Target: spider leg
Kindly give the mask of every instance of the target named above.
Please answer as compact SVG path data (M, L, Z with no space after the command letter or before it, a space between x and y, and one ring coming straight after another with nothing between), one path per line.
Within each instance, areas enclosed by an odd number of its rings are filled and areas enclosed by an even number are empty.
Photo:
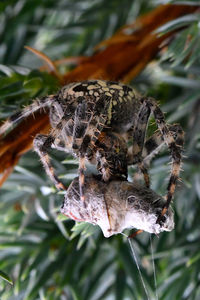
M172 159L172 165L170 177L168 185L167 190L166 202L161 213L161 215L158 219L158 223L159 222L161 218L166 212L169 206L172 199L179 176L181 164L182 154L181 155L184 139L184 133L180 125L177 131L177 133L178 131L177 138L175 140L174 135L168 126L165 121L164 116L161 110L154 100L150 98L146 98L148 99L143 99L143 102L141 107L141 111L142 111L143 107L148 107L153 114L157 124L158 128L160 131L165 143L166 143L169 149ZM137 157L138 152L141 156L141 148L139 142L138 144L138 150L140 151L136 151L137 149L136 145L134 145L133 151L135 151ZM144 124L141 122L143 121L139 122L138 121L138 125Z
M75 153L78 152L82 144L84 136L85 136L87 128L88 128L90 122L91 116L87 110L87 104L84 102L79 104L78 105L75 111L74 121L72 141L72 148Z
M146 141L143 148L142 155L142 160L145 164L149 164L153 157L162 149L165 144L165 141L160 131L158 130L149 138ZM167 126L174 139L176 143L179 147L183 148L183 140L184 142L183 135L183 131L180 125L179 124L175 124L171 125L172 124L167 124Z
M97 158L97 167L98 171L102 174L102 177L104 181L108 181L110 178L112 174L111 167L109 161L108 161L104 150L102 149L98 149L96 156Z
M63 116L52 131L50 135L45 135L39 134L35 137L34 142L34 148L35 150L39 155L46 172L54 183L57 188L60 189L66 190L65 186L63 184L58 178L55 173L53 166L52 166L50 158L48 154L48 149L51 148L53 143L55 143L55 149L56 147L59 151L59 144L58 142L58 147L56 141L57 137L59 137L58 141L64 144L62 148L66 151L70 144L70 137L71 137L73 133L72 132L74 125L74 123L71 117L66 115L63 115ZM82 167L82 163L81 161L81 165Z
M50 105L51 105L53 100L54 100L54 96L52 95L49 96L34 100L34 102L28 106L21 110L16 112L8 118L5 122L0 128L0 136L4 135L8 129L9 130L12 126L19 124L21 120L25 119L35 112L41 109L49 109Z
M131 154L129 160L131 160L133 165L134 164L138 163L138 167L143 174L144 178L145 184L149 189L150 186L150 180L149 176L148 171L144 164L142 164L142 154L144 146L146 133L149 118L151 113L151 109L148 105L142 104L141 108L138 114L133 131L133 142Z
M102 97L100 97L95 106L93 119L92 120L90 124L90 135L91 137L90 144L87 146L90 147L92 151L100 135L104 128L107 121L111 118L112 108L112 100L110 96L105 96L105 95Z
M80 197L81 201L85 201L84 191L85 177L84 170L85 172L85 158L82 154L79 158L79 183L80 193Z
M80 196L81 200L84 201L84 187L85 177L84 173L85 169L85 159L92 160L94 154L94 150L95 144L97 140L103 129L106 122L106 118L104 117L108 105L101 106L101 101L97 102L95 108L94 106L93 112L87 108L87 104L84 101L78 105L75 112L73 132L73 137L72 148L75 153L79 156L79 174Z
M99 135L100 135L102 130L105 123L105 119L102 117L97 117L97 118L88 122L86 128L85 127L85 122L81 123L84 127L84 132L85 136L84 138L80 138L82 142L82 144L75 144L78 146L79 152L79 175L80 193L80 197L83 202L84 200L84 189L85 177L84 172L86 168L85 169L85 165L86 155L88 160L91 160L93 157L95 143L98 139ZM74 125L75 129L77 127L77 123L79 123L79 121L76 123L75 121Z
M130 239L135 238L135 237L145 231L140 229L135 231L127 237Z
M96 104L92 111L86 106L88 106L86 102L79 103L77 107L75 112L74 123L73 134L72 149L76 152L78 152L82 146L84 136L86 135L90 136L89 146L94 146L105 125L107 119L106 116L107 111L109 102L102 107L102 99L96 103ZM86 149L85 146L84 149Z
M179 125L178 132L178 137L175 139L172 133L168 127L165 122L164 116L162 112L152 99L149 100L150 104L149 104L152 108L152 109L157 125L161 132L163 136L164 140L168 147L172 158L172 164L170 177L168 185L167 190L166 202L161 213L160 219L164 214L165 214L169 206L175 191L175 188L178 180L181 167L182 153L183 146L184 140L184 133L181 127Z
M148 173L148 169L151 161L154 156L160 151L162 147L165 143L160 131L157 131L156 133L152 135L149 139L146 140L143 146L140 162L138 163L140 171L144 174L143 175L146 187L150 188L150 178ZM132 151L129 150L130 154Z
M79 161L79 172L80 192L80 197L84 202L84 187L85 177L84 173L85 169L85 162L86 156L88 161L91 161L94 155L94 152L95 144L102 131L105 124L106 120L103 116L97 116L91 121L90 121L87 127L85 136L82 143L80 148Z
M140 156L139 168L142 173L147 187L150 187L150 179L148 173L148 168L152 159L162 148L165 143L164 139L161 133L158 129L151 137L146 140L141 151ZM133 163L133 162L136 163L139 157L135 155L133 150L133 146L132 146L130 147L129 148L129 165ZM177 133L179 125L171 125L167 124L168 127L174 136L175 140L176 138L175 133Z
M79 104L78 105L75 112L73 129L72 140L72 148L74 153L76 153L79 158L79 180L80 194L80 198L83 202L85 200L84 195L84 189L85 177L84 173L85 169L85 155L88 143L90 142L90 139L88 139L89 135L86 135L87 129L89 128L92 115L92 114L87 111L87 103L83 102Z
M145 142L142 153L142 157L141 168L147 169L151 161L156 154L160 152L164 145L166 145L165 141L160 131L157 131ZM170 133L173 137L175 141L176 146L178 147L180 152L182 152L183 148L184 138L184 134L182 129L180 125L179 124L175 124L171 125L172 124L167 124L168 129ZM170 190L170 187L167 188Z
M55 139L56 138L52 135L48 135L38 134L34 139L33 143L34 145L34 149L38 154L44 167L46 172L54 183L57 189L67 190L66 189L66 188L63 184L58 178L55 173L54 168L52 167L50 158L48 154L48 149L51 148L52 145Z

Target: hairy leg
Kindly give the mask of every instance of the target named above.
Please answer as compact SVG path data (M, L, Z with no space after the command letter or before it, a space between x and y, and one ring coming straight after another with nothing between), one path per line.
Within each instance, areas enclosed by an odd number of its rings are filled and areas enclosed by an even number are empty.
M163 113L153 99L149 98L144 101L144 103L148 105L153 113L157 125L159 130L160 130L162 136L169 149L172 159L172 164L169 182L167 188L166 203L163 208L161 215L157 222L159 222L162 217L166 212L169 206L174 194L176 185L179 178L179 175L181 166L182 154L184 139L184 133L181 127L180 126L176 127L176 131L175 132L169 128L165 121Z
M55 173L53 166L52 167L50 156L48 155L48 151L52 146L53 143L55 139L53 135L48 135L38 134L34 139L33 143L34 147L34 149L38 154L44 167L46 172L50 178L54 183L57 189L67 190L63 183L59 180Z
M152 98L143 99L136 124L134 128L133 135L134 140L133 143L132 163L137 163L144 175L145 180L147 187L150 185L149 177L147 171L147 169L143 163L145 152L150 150L150 153L157 148L157 144L164 142L168 146L172 159L172 165L170 177L167 189L166 203L161 214L161 218L164 215L171 202L179 176L181 164L183 143L184 141L184 133L181 127L177 125L174 129L166 124L163 114L156 102ZM157 135L151 138L145 143L144 143L147 124L144 123L148 121L151 112L153 113L156 123L160 132L160 135ZM158 138L157 142L155 138Z
M73 132L73 139L72 146L73 152L75 152L79 158L79 174L80 196L81 200L84 201L84 187L85 177L84 173L85 169L85 162L86 158L90 161L94 155L95 144L104 127L106 121L105 112L105 107L103 107L101 111L101 115L98 115L94 106L94 112L89 111L85 102L81 102L77 107L75 112Z
M169 182L167 188L166 203L163 208L160 218L165 214L169 206L174 194L177 182L179 178L180 168L181 170L182 153L184 141L184 133L180 125L177 130L177 136L178 137L174 138L174 134L172 132L166 124L163 113L162 112L156 103L152 99L148 99L149 105L150 106L152 110L158 127L162 135L164 140L168 147L172 158L172 164Z
M150 188L150 180L149 176L148 171L144 164L142 164L142 154L144 146L148 122L151 112L151 110L149 106L144 103L143 103L138 113L137 118L135 121L135 125L133 131L133 142L131 154L131 158L128 159L131 160L132 164L137 164L139 169L143 174L144 179L146 187Z

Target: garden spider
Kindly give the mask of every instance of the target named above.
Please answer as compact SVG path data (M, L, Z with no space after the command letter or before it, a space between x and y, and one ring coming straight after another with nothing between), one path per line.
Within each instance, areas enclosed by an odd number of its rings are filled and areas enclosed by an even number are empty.
M34 139L34 149L39 155L45 169L47 173L53 181L58 189L65 189L63 184L56 175L50 161L48 150L53 146L59 150L69 151L79 158L79 175L80 197L84 202L84 180L85 160L97 164L98 169L104 181L108 181L115 173L127 176L127 170L124 166L128 164L137 164L144 175L146 186L149 187L149 178L146 167L144 163L145 158L155 152L163 142L168 146L172 159L172 165L165 206L162 215L165 213L172 199L179 176L181 161L181 154L183 143L183 132L180 126L176 125L172 131L165 121L163 113L153 99L136 95L135 91L130 87L117 82L98 80L89 80L69 84L63 87L57 94L37 99L23 110L18 112L9 118L0 129L0 135L4 134L10 127L41 108L48 109L52 129L48 135L38 134ZM149 140L145 142L145 136L149 118L151 113L153 113L159 132L154 134ZM129 158L127 162L123 162L122 170L118 169L120 162L126 161L127 157L126 147L122 145L122 138L126 144L130 136L132 141L131 154L129 150ZM113 140L113 144L117 143L118 147L113 147L109 143ZM108 155L110 159L108 162Z

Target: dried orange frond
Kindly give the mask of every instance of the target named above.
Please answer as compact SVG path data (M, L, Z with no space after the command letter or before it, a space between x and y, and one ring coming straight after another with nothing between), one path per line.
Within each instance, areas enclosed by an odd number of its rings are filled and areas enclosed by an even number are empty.
M62 81L62 77L61 76L57 70L55 63L46 55L40 51L33 48L29 46L24 46L25 48L33 53L45 62L47 66L47 68L51 74L52 73L59 81Z

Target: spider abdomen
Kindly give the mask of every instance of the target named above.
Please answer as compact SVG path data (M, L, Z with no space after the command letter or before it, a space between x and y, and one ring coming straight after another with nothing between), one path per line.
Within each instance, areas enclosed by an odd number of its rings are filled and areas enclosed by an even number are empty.
M140 107L140 97L136 96L135 91L130 87L116 82L99 80L90 80L70 84L62 88L58 95L58 98L63 101L60 103L73 103L74 106L84 102L87 104L88 113L90 112L97 116L101 115L101 114L105 115L106 120L105 125L111 127L113 131L120 132L126 132L133 124L135 119L134 117L137 113Z

